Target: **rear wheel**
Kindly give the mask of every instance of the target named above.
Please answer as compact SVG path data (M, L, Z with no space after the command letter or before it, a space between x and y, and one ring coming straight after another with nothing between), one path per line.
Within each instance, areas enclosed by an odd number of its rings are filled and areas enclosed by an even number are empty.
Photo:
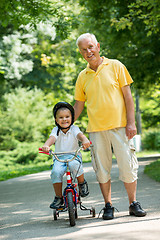
M72 192L68 192L67 194L68 204L68 208L69 218L70 224L71 226L75 226L75 206L74 205Z

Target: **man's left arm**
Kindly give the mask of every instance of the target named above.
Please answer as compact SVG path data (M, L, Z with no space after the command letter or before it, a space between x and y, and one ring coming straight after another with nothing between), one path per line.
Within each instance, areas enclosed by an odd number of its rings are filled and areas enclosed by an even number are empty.
M134 103L131 92L130 87L131 86L127 85L121 88L122 90L123 95L125 103L126 109L127 122L126 129L126 134L128 138L129 139L133 138L136 135L137 131L135 124L135 116L134 107Z

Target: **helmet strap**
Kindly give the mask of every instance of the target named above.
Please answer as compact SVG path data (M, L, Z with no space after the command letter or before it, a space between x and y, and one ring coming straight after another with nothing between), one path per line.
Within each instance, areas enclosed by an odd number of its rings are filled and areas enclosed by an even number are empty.
M73 123L71 123L68 127L64 128L62 127L55 121L56 124L58 128L57 133L57 137L59 134L60 129L61 130L70 128Z

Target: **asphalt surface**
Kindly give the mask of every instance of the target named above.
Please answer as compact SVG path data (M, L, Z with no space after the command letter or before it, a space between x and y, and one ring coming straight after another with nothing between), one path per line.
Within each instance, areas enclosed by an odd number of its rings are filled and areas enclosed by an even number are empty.
M104 204L101 193L92 168L91 163L84 163L85 176L89 184L90 194L85 198L83 198L83 204L87 207L95 206L96 211L96 217L92 218L89 211L83 211L78 208L78 218L76 221L76 226L70 228L67 212L61 214L56 222L53 218L53 211L48 207L53 199L53 191L50 179L50 171L47 171L16 178L2 182L0 182L0 239L7 240L30 239L37 240L48 240L55 239L74 240L85 239L89 240L94 239L107 239L138 240L160 240L160 183L154 181L143 174L144 166L151 161L139 161L139 175L137 193L137 200L141 203L143 208L147 211L147 216L141 217L129 216L128 207L129 207L127 195L122 182L118 181L118 169L115 161L113 164L112 173L112 196L113 206L117 208L119 212L115 211L115 218L112 220L104 221L101 214L98 219L98 214L104 206Z

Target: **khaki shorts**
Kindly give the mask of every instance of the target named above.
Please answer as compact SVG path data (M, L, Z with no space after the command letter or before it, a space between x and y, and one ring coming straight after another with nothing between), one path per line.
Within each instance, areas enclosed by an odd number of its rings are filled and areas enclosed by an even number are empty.
M110 130L97 132L93 132L89 133L89 136L92 143L93 147L91 147L92 161L93 167L96 174L97 179L99 183L104 183L109 182L107 181L111 179L112 157L112 147L116 158L119 169L119 179L124 182L129 183L131 183L135 181L138 177L137 178L138 167L138 163L135 152L135 148L133 143L133 139L129 140L128 139L125 132L125 128L117 128Z

